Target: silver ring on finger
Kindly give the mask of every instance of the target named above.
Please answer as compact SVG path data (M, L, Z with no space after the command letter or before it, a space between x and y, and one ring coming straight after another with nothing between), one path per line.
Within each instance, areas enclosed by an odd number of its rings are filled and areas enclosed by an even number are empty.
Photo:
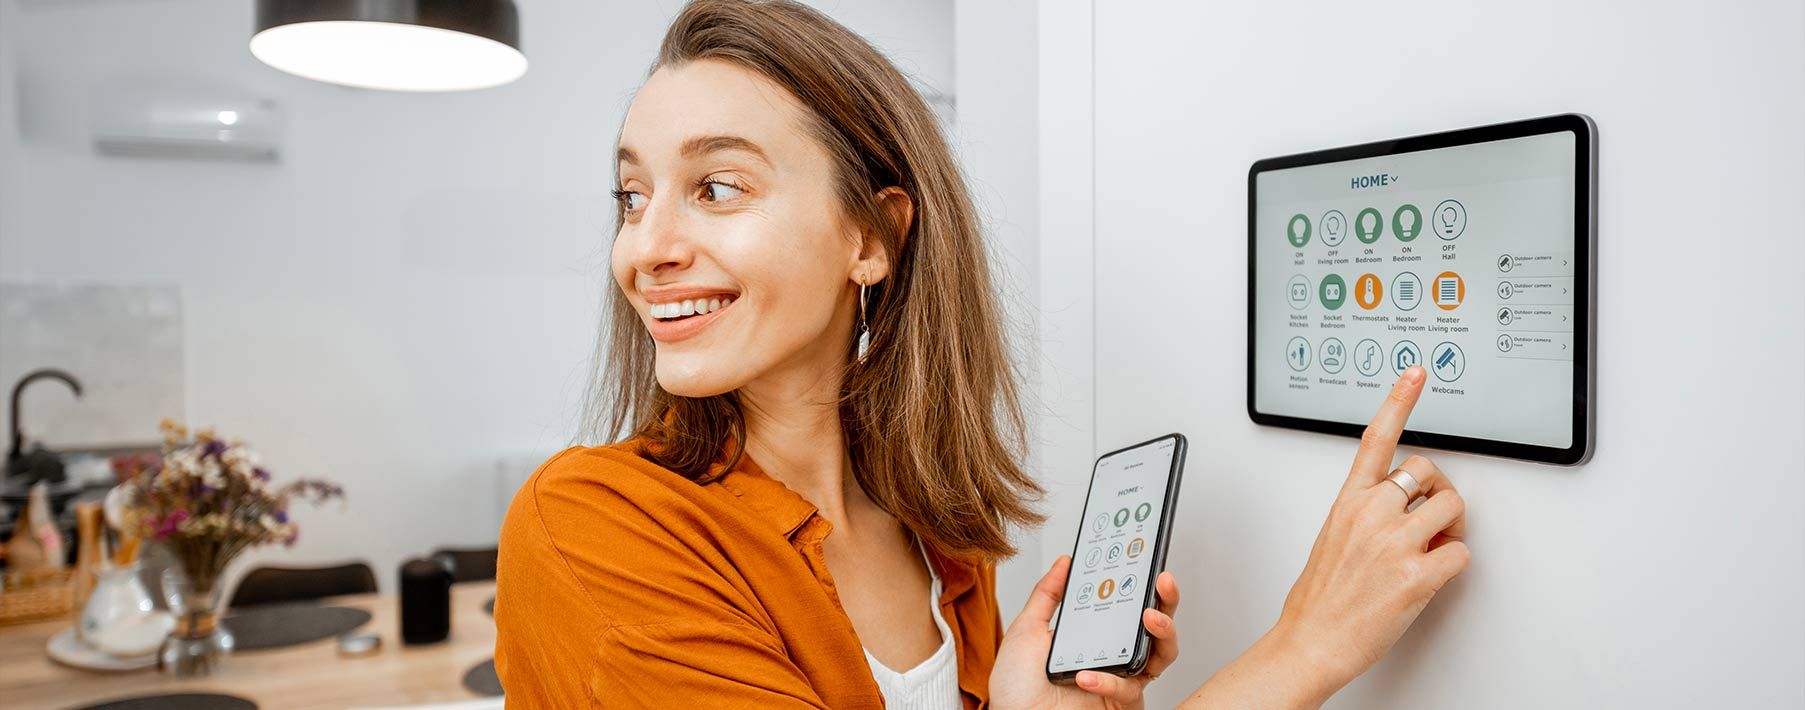
M1386 479L1399 487L1406 497L1406 506L1415 501L1421 494L1421 484L1415 477L1406 470L1400 467L1392 471Z

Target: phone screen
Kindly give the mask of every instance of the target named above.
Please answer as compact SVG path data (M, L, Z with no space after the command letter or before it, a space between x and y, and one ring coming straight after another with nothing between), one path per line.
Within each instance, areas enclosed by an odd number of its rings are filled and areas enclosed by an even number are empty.
M1055 633L1048 670L1055 673L1128 664L1134 658L1142 610L1147 606L1156 569L1156 554L1164 548L1158 542L1171 475L1175 475L1174 458L1180 455L1180 437L1173 435L1103 456L1096 463Z

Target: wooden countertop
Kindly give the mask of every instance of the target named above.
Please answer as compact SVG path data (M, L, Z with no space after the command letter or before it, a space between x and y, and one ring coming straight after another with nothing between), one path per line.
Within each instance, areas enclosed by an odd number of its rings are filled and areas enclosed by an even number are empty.
M72 624L68 619L0 628L0 697L8 708L61 708L132 696L178 692L213 692L233 694L253 700L264 710L287 708L349 708L467 700L478 697L461 684L467 670L492 657L496 635L493 620L483 607L494 595L494 583L465 583L452 587L452 633L447 641L428 646L404 647L399 640L398 602L394 595L358 595L328 599L326 603L366 609L373 618L357 631L382 636L382 650L370 655L351 658L339 656L334 638L291 647L233 653L209 678L179 679L164 676L154 668L120 673L96 672L64 666L51 660L44 650L49 639Z

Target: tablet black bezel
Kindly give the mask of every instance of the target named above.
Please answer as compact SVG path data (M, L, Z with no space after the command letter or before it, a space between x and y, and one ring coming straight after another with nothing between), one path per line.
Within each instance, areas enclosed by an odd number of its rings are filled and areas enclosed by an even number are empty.
M1563 132L1574 135L1574 220L1575 294L1580 300L1575 309L1572 409L1572 446L1560 448L1406 429L1400 440L1402 444L1567 465L1581 464L1590 457L1595 432L1592 405L1594 392L1596 247L1596 126L1584 114L1564 114L1264 159L1254 163L1248 172L1247 412L1254 423L1354 437L1360 436L1366 425L1263 413L1256 407L1255 386L1258 365L1255 341L1257 278L1257 177L1263 172L1401 154Z

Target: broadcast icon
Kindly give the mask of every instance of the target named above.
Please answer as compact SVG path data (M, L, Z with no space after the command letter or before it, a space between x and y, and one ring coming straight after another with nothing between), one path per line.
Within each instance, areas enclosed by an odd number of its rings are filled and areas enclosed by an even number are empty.
M1318 360L1324 370L1330 374L1338 374L1345 366L1346 355L1344 343L1338 338L1330 337L1325 339L1319 347Z

